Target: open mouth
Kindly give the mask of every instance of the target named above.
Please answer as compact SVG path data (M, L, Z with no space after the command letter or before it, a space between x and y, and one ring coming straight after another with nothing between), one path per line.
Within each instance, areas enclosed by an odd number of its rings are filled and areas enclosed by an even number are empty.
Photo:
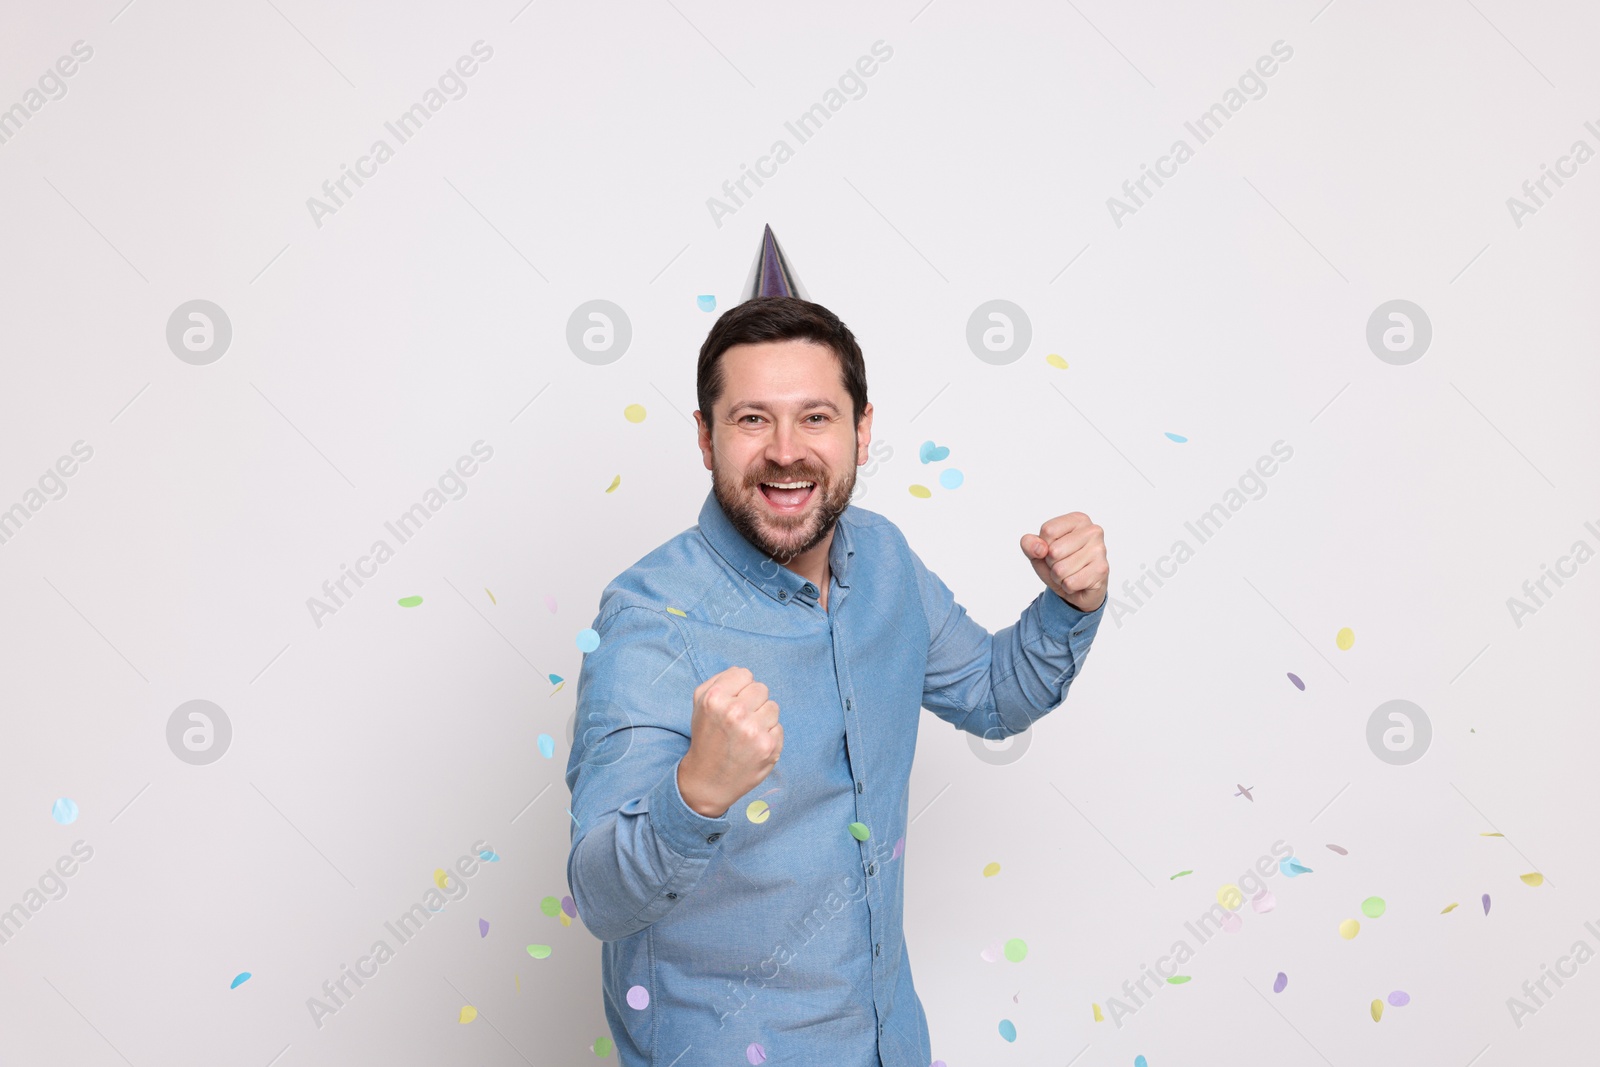
M761 494L773 510L779 513L792 513L803 509L808 503L815 491L816 483L809 481L799 481L782 483L760 483L759 487Z

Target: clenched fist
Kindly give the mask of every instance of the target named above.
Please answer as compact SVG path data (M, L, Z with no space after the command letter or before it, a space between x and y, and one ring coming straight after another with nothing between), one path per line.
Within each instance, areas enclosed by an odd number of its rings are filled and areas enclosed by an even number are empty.
M755 680L751 671L735 665L703 681L694 692L690 750L680 761L677 771L679 790L690 809L709 818L718 818L741 796L758 785L769 775L778 760L784 742L778 704L769 698L768 686Z

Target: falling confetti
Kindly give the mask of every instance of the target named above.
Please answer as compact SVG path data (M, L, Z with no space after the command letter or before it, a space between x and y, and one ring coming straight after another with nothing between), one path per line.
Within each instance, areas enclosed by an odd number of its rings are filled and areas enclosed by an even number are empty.
M1253 802L1253 796L1251 792L1252 787L1246 787L1241 784L1236 784L1237 791L1233 796L1244 796L1247 801Z
M230 989L237 987L252 977L251 972L241 972L234 977L230 985Z
M1001 955L1003 950L1003 946L1001 941L997 939L983 949L980 953L980 957L986 962L997 962Z
M442 890L448 890L448 873L442 868L437 868L433 874L434 883Z
M1052 353L1046 356L1046 362L1050 365L1059 369L1068 369L1068 362L1058 354Z
M696 301L698 308L704 312L711 312L715 310L716 306L716 299L715 295L705 294L697 296Z
M951 450L945 446L936 446L934 442L930 440L924 442L919 448L919 459L924 464L939 462L947 458Z
M1352 628L1346 627L1339 630L1336 636L1336 645L1341 650L1349 650L1353 645L1355 637Z
M637 424L645 421L647 414L645 406L635 403L627 406L624 410L624 416L629 422Z
M553 595L546 595L545 599L545 603L549 612L553 613L557 613L557 602Z
M869 828L864 823L858 822L851 822L848 827L850 833L857 841L866 841L870 834Z
M562 911L560 899L552 895L543 897L540 903L540 909L545 916L554 917Z
M1230 911L1236 910L1243 904L1243 893L1236 885L1226 884L1218 889L1216 896L1217 902Z
M920 499L926 499L931 498L932 494L928 488L919 484L913 484L908 488L911 495Z
M615 476L611 484L605 490L606 493L612 493L620 484L621 480L620 475Z
M940 472L939 481L942 488L952 490L960 487L964 480L964 476L960 470L953 468L948 468Z
M69 798L62 797L56 800L52 806L52 818L61 825L69 825L78 818L79 808L76 802Z
M459 1022L463 1024L469 1023L476 1019L478 1013L475 1007L469 1005L461 1007L459 1018Z
M1383 1001L1374 999L1371 1003L1371 1009L1370 1007L1371 1016L1374 1022L1380 1021L1383 1013Z
M551 684L558 684L563 681L563 677L552 673L547 675L548 678Z
M1497 832L1480 832L1480 836L1489 837L1504 837L1503 833Z
M1443 909L1442 908L1441 914L1447 914L1459 906L1459 902L1453 902Z
M531 944L525 947L529 955L536 959L540 959L547 958L551 952L551 946L540 944Z
M767 1055L764 1047L759 1043L753 1042L746 1048L746 1055L748 1062L752 1065L758 1065L763 1063L767 1060Z
M1288 980L1285 972L1278 972L1272 987L1274 993L1280 993L1286 988Z
M1398 990L1394 990L1388 996L1388 1002L1391 1006L1398 1007L1406 1006L1410 1001L1409 994L1404 991Z
M554 750L554 738L550 735L541 733L537 739L538 750L543 757L547 759L553 758Z
M488 932L489 924L487 920L480 918L479 922L480 938L485 938Z
M557 693L561 691L562 688L564 688L564 682L557 685L548 695L552 697Z
M592 1046L594 1053L598 1057L604 1057L609 1055L613 1047L612 1039L608 1037L600 1037L595 1040Z
M1092 1003L1094 1021L1098 1023L1104 1021L1104 1016L1098 1003Z
M574 898L569 895L561 897L560 905L563 913L570 918L577 918L577 913Z
M1267 913L1274 910L1276 903L1275 897L1269 890L1263 889L1251 901L1253 910L1259 913Z
M1169 880L1174 880L1177 878L1185 876L1193 873L1193 870L1184 870L1170 876Z
M480 859L486 862L498 862L500 858L494 851L486 849L479 852Z
M1183 975L1174 975L1166 979L1166 983L1175 985L1187 983L1191 980L1191 976Z
M1386 903L1381 897L1374 896L1364 899L1360 907L1363 914L1370 918L1380 917L1386 911Z
M600 639L597 631L592 628L585 628L577 633L575 641L579 650L585 653L591 652L598 648Z
M1134 1060L1134 1067L1148 1067L1147 1061L1145 1056L1139 1053Z
M1013 938L1006 941L1003 949L1006 960L1013 962L1020 962L1026 957L1027 947L1023 939Z
M1013 1003L1020 1003L1020 990L1013 995Z
M903 854L905 843L905 839L902 835L896 842L891 855L891 861L897 859Z
M486 594L490 597L492 605L497 605L497 602L492 593L487 587L484 587Z
M1347 850L1341 846L1334 844L1327 844L1326 847L1337 854L1344 855L1348 855Z
M648 1006L650 999L648 990L643 985L634 985L627 991L626 1000L630 1007L636 1010L643 1010Z
M1001 865L997 862L991 862L986 864L982 871L983 877L992 877L998 874L1001 869Z
M563 927L570 927L572 923L572 919L563 911L556 916Z
M1169 432L1165 432L1165 436L1170 440L1177 443L1185 443L1189 440L1187 437Z
M682 617L687 617L687 614L683 611L673 607L667 607L666 610L670 613Z
M1003 1039L1009 1042L1015 1042L1017 1034L1015 1025L1008 1019L1002 1019L999 1024L999 1032Z
M1536 872L1519 875L1520 879L1527 885L1536 887L1542 884L1544 880L1543 874Z
M1339 932L1342 937L1347 940L1352 939L1358 934L1360 927L1359 921L1352 919L1346 919L1341 922L1339 926Z
M770 809L766 802L758 799L751 802L746 809L746 815L749 821L758 824L764 823L770 817Z
M1224 919L1221 925L1222 932L1233 934L1237 933L1241 930L1243 925L1242 920L1237 913L1230 913Z
M1297 857L1291 856L1280 860L1279 864L1280 872L1289 877L1294 877L1304 873L1313 873L1311 868L1306 867L1298 861Z
M423 602L423 597L416 595L401 598L397 601L398 605L404 607L409 608L417 606Z
M1295 674L1292 672L1288 672L1287 677L1299 690L1304 691L1306 687L1304 682Z
M1489 894L1486 893L1482 895L1482 902L1483 910L1485 915L1489 914L1491 902Z

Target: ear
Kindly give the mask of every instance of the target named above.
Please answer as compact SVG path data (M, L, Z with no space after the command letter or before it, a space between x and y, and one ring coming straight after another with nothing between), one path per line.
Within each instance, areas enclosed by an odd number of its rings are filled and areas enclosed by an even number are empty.
M861 417L858 421L857 432L858 440L857 457L856 466L864 466L869 460L868 448L871 440L871 428L873 408L870 402L863 407Z
M694 417L697 428L697 443L701 451L704 465L708 471L714 470L709 424L703 419L700 410L695 410Z

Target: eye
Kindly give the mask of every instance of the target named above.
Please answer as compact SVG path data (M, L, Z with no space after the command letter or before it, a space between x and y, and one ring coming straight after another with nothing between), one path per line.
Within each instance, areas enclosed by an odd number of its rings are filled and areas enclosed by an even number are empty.
M821 413L816 413L808 417L811 418L821 418L826 422L827 416Z

